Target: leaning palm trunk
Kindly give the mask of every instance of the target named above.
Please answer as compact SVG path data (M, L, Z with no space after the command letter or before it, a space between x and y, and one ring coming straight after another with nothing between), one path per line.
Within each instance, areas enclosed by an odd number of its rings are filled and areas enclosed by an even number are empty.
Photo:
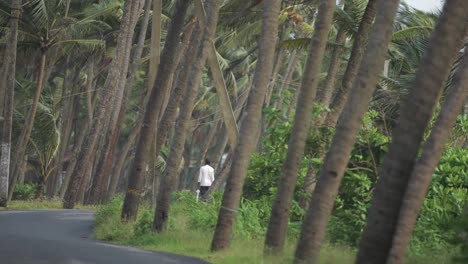
M20 176L23 171L25 165L25 161L24 157L33 127L34 121L43 87L44 74L45 70L46 60L46 49L42 49L41 51L39 72L35 96L30 110L25 121L25 124L18 141L15 149L15 153L11 166L11 174L13 178L9 190L8 201L12 201L11 200L15 186Z
M115 149L117 145L120 134L120 128L123 122L129 98L135 82L135 78L140 62L143 51L150 16L151 4L151 0L145 0L143 19L133 59L129 69L129 75L126 79L127 74L123 73L123 78L119 84L123 93L121 98L116 98L116 100L121 99L120 108L118 103L117 103L113 113L118 113L110 123L110 128L107 132L109 139L104 146L100 161L93 180L93 184L90 192L90 196L87 202L90 204L95 204L102 203L105 199L108 186ZM131 23L137 23L136 19Z
M330 127L335 127L339 117L345 105L357 74L365 51L367 46L368 38L376 13L376 8L377 0L369 0L354 41L353 46L346 70L342 79L341 86L338 90L330 105L331 112L327 114L324 123L325 126Z
M157 128L157 120L160 114L160 110L166 93L167 93L170 85L171 76L175 70L176 66L173 60L179 45L179 35L182 30L186 12L190 2L181 0L176 3L172 21L170 25L160 63L166 67L159 67L155 82L145 111L143 125L141 129L140 136L136 149L134 161L130 172L129 181L121 216L123 221L132 221L136 218L141 197L144 187L144 178L148 161L151 146L150 142L153 142L154 136L154 132Z
M21 0L13 0L10 22L10 32L7 41L5 51L4 65L2 75L0 82L0 90L4 90L5 92L4 102L0 102L0 105L4 106L2 110L0 107L0 116L4 116L2 131L0 154L0 206L5 207L7 206L8 196L8 189L10 166L11 140L13 120L15 76L16 70L16 53L18 30L18 25L20 13Z
M170 197L177 185L177 179L178 171L190 122L191 117L203 72L204 67L208 56L208 50L211 46L215 34L221 0L207 2L207 12L209 15L206 20L206 27L202 42L200 36L197 32L202 25L200 22L196 27L192 45L198 46L196 62L190 66L192 68L189 82L186 88L184 99L181 105L180 112L176 127L172 145L168 156L166 169L159 188L154 220L153 227L157 232L165 231L167 227L170 204ZM202 12L197 11L199 20L204 20L200 16ZM195 5L196 10L201 7ZM187 159L185 162L189 162Z
M304 72L304 76L300 90L299 99L296 111L295 118L289 143L287 156L283 166L282 175L279 181L278 189L272 209L265 242L265 247L266 253L281 253L284 247L291 203L293 196L300 164L303 155L310 124L307 120L311 120L312 114L313 102L316 94L321 67L321 63L324 56L329 32L331 28L336 2L335 0L322 0L319 4L318 13L315 25L314 35L311 41L311 45L306 67Z
M441 15L430 41L430 45L421 63L411 90L402 109L398 124L393 133L392 143L382 164L380 176L376 186L373 199L360 245L357 259L357 263L384 263L389 255L398 221L398 214L403 201L404 194L409 181L425 130L430 120L450 70L454 58L462 45L463 39L466 35L468 28L468 23L466 11L468 7L468 1L462 0L447 0L445 4Z
M160 121L158 127L158 131L156 141L156 150L155 148L156 157L160 152L162 147L166 141L171 127L176 122L177 116L177 111L181 102L181 99L185 96L191 75L192 64L196 62L196 57L200 42L201 36L203 32L197 24L199 23L194 19L191 24L189 29L187 30L183 45L180 52L185 55L179 66L179 72L174 84L168 104Z
M335 39L335 47L333 51L324 86L320 88L317 92L317 96L316 101L322 104L327 107L329 106L330 102L335 86L338 76L339 70L341 65L342 57L344 51L344 47L346 40L347 35L345 29L341 26ZM345 4L345 12L347 9L349 4Z
M295 256L295 262L317 263L320 248L333 207L335 199L349 159L351 151L361 125L363 117L367 109L378 81L378 76L383 66L393 28L393 23L399 4L399 0L379 1L378 12L375 23L371 33L369 46L359 70L351 95L341 116L335 135L321 171L310 203L310 207L303 222L301 234Z
M71 180L64 203L63 208L74 208L76 202L79 196L83 185L87 183L86 178L87 172L91 172L90 168L99 136L104 127L106 115L112 107L111 103L118 87L119 77L122 72L127 72L127 69L120 68L127 66L130 55L131 45L126 44L133 38L134 29L131 22L138 16L139 10L139 1L125 1L124 14L122 19L121 28L117 43L116 53L110 67L104 88L100 90L101 96L94 116L92 125L84 140L82 148L77 160L77 166L72 175Z
M214 251L229 248L233 231L233 227L239 205L241 193L247 172L247 168L250 160L250 155L255 149L259 129L258 122L261 118L261 110L267 90L268 83L270 75L273 69L273 59L275 52L277 40L278 26L278 18L280 10L281 1L277 0L271 0L263 2L263 17L262 30L260 40L260 47L253 84L247 104L246 109L248 115L242 123L238 141L233 158L233 163L226 186L216 228L211 247Z
M468 94L468 51L465 50L459 70L457 74L452 88L450 88L445 98L441 111L428 139L426 141L422 151L422 155L417 162L411 175L405 194L403 203L399 213L397 227L392 242L392 246L387 263L396 264L403 263L411 234L417 219L418 213L424 201L424 198L428 190L434 172L438 162L443 152L444 146L449 137L450 131L454 124Z

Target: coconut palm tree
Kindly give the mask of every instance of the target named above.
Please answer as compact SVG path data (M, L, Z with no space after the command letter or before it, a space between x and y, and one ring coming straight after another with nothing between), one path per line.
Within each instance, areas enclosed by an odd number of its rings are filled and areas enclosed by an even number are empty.
M4 98L2 103L0 100L0 116L3 117L2 124L2 133L0 153L0 206L6 207L8 199L8 187L10 171L11 136L12 132L13 114L13 105L15 81L18 32L18 25L20 17L21 7L21 0L12 0L11 7L10 28L5 52L5 56L3 66L1 70L2 76L0 80L0 98Z
M378 75L383 67L385 57L393 28L393 21L397 11L399 0L378 1L376 19L375 24L369 37L370 41L357 75L350 97L342 114L329 150L319 176L311 202L302 226L301 234L295 254L295 261L298 263L302 262L315 263L319 257L320 248L339 187L349 160L350 154L358 132L361 126L362 120L378 81Z
M90 129L85 137L81 151L77 159L77 164L71 177L71 181L62 207L70 209L74 207L79 195L83 193L84 185L87 183L86 176L90 171L91 162L95 152L97 141L106 121L106 114L111 108L111 102L119 87L119 82L123 72L127 72L129 63L131 44L136 23L140 8L140 1L125 1L124 10L121 26L116 49L117 51L111 64L104 88L98 92L100 99L93 117L93 122Z
M240 197L250 158L250 154L254 151L257 139L258 121L261 117L261 109L267 89L268 83L273 67L273 56L275 52L278 28L278 18L280 11L281 1L275 0L271 0L263 2L263 18L259 52L253 84L249 97L246 108L248 115L242 123L239 135L239 140L234 153L233 159L233 163L226 186L215 232L211 246L212 250L220 250L229 247L233 230L233 226L240 200Z
M300 164L303 155L310 123L305 120L311 120L312 114L312 109L315 96L317 89L322 59L323 59L330 29L331 29L336 2L333 0L324 0L319 2L318 14L315 23L315 32L312 38L309 55L304 73L304 77L301 85L299 99L296 111L295 119L288 147L288 153L283 168L283 172L278 185L278 191L273 204L270 220L268 227L265 243L266 252L271 253L281 253L285 243L287 225L289 221L289 213Z
M203 5L201 1L195 1L195 7L197 18L206 26L201 45L198 44L197 35L198 37L199 24L194 33L195 39L192 45L199 48L196 54L197 57L192 59L198 61L191 65L192 70L190 80L186 88L185 96L180 108L180 113L176 127L172 145L167 160L168 165L159 190L154 221L154 226L155 230L160 232L166 229L168 218L169 204L171 193L177 186L177 177L185 141L187 134L194 106L198 88L202 77L204 65L207 60L210 61L209 57L213 55L214 48L213 44L221 1L212 1L206 4L206 18ZM213 67L218 68L219 65L215 56L216 62L208 63ZM225 99L230 100L225 93ZM190 162L188 159L184 162ZM223 91L227 92L224 88Z
M450 0L445 2L444 8L430 41L430 45L421 63L412 88L402 109L398 124L393 133L392 143L381 167L381 172L375 191L367 222L360 245L357 259L357 263L381 263L386 261L389 255L398 221L398 214L402 204L405 191L409 181L425 130L430 120L449 73L454 58L462 45L468 29L467 16L463 9L468 7L468 2L459 0Z
M143 190L144 184L144 175L148 160L151 144L148 142L152 142L154 137L154 132L157 128L157 120L159 117L164 98L169 89L171 76L175 70L176 66L173 59L179 45L179 35L182 30L186 12L189 5L189 1L184 1L180 0L176 2L173 16L161 57L161 63L166 67L159 67L158 72L144 116L143 128L141 128L140 137L137 146L135 158L132 168L121 217L125 221L131 221L135 220L138 210L140 199L140 195Z
M88 17L80 19L62 16L64 10L62 6L62 1L58 0L45 1L39 0L34 0L26 3L23 7L23 13L18 33L19 35L19 43L26 52L35 53L39 56L39 65L37 75L36 92L23 129L16 145L11 165L11 173L12 177L9 198L11 199L13 189L24 166L24 156L29 139L32 130L37 109L44 84L47 54L53 48L57 49L60 47L82 47L94 49L103 46L104 42L98 39L89 39L88 36L108 28L106 24ZM3 5L0 5L1 10L5 10Z
M376 6L377 0L369 0L363 16L360 23L358 31L355 37L350 57L342 80L341 85L332 101L331 105L329 106L331 110L327 115L324 122L324 125L330 127L335 127L338 119L346 102L355 79L367 45L369 32L370 32L376 13Z
M405 194L404 201L400 209L397 227L392 242L392 247L388 259L388 263L403 263L410 236L416 222L418 214L422 205L438 161L443 153L444 145L449 138L451 128L453 127L466 99L468 96L468 53L465 45L465 50L460 67L456 73L454 82L449 89L436 122L433 127L431 133L425 143L421 156L417 162L411 175Z
M139 68L144 46L150 17L151 5L151 0L145 0L144 11L141 28L138 38L131 64L130 64L128 77L123 77L128 80L120 82L119 95L116 99L116 104L114 106L113 114L110 121L109 128L106 133L106 138L109 138L104 145L95 175L94 175L92 187L87 201L86 202L90 204L97 204L103 202L108 188L108 185L115 148L118 142L120 131L127 107L130 95L135 84L136 73Z

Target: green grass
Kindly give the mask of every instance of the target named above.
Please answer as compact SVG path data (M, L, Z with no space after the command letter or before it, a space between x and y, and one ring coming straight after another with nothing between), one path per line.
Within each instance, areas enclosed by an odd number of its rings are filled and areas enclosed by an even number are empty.
M127 245L141 248L197 257L213 263L233 264L238 263L246 264L269 263L275 264L292 263L296 240L290 238L287 243L282 257L264 259L263 254L264 236L245 237L236 232L230 249L220 252L211 252L210 249L214 228L211 224L206 228L193 226L193 216L197 214L190 210L195 207L180 200L173 202L169 224L169 231L159 234L151 232L153 211L144 206L140 208L138 219L136 223L123 224L120 220L121 200L115 199L108 205L99 207L97 211L94 237L98 239L121 245ZM347 246L326 244L321 249L320 264L341 264L354 263L356 253L356 249ZM445 263L451 263L451 259L457 252L457 247L449 250L427 251L408 257L406 263L416 264ZM205 212L211 210L209 205L205 205Z
M45 199L43 200L14 200L9 203L7 208L0 207L0 210L23 210L46 209L62 209L63 201L59 199ZM84 209L95 210L97 206L90 206L78 204L75 208L78 209Z

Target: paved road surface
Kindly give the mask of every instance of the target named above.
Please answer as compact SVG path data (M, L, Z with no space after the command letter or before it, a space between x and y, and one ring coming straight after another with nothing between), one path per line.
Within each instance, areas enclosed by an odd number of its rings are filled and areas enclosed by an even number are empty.
M198 264L207 263L198 259L166 253L149 251L126 247L106 244L92 239L92 226L94 219L94 212L81 210L45 210L41 211L0 211L0 264L141 264L172 264L177 263Z

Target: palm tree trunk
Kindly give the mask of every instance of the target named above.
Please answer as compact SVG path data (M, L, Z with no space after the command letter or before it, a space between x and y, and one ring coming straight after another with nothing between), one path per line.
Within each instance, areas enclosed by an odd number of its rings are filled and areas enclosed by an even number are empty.
M66 173L61 187L60 188L59 195L60 199L64 199L67 190L71 181L72 173L74 172L77 162L78 156L81 151L81 148L83 143L89 127L89 123L85 122L80 129L78 129L74 132L79 131L77 136L75 133L76 142L74 145L72 157L69 161L67 167Z
M169 88L171 76L175 70L176 66L173 60L179 44L178 38L183 26L185 15L190 2L180 0L176 3L172 21L169 29L162 55L161 62L166 67L159 67L158 72L148 104L145 111L144 120L141 130L140 135L136 150L135 159L132 165L129 181L121 216L122 220L127 221L131 221L135 220L144 186L144 177L151 145L149 142L152 142L157 126L157 119L159 116L160 107Z
M344 50L344 46L346 42L347 35L345 30L342 26L337 33L335 41L335 47L331 56L331 61L328 70L327 75L324 86L319 88L317 92L317 97L315 101L327 107L329 106L338 76L339 70L341 65L343 52ZM349 5L345 5L345 12L346 10Z
M253 84L247 104L246 109L248 115L244 120L240 128L239 139L233 158L233 164L227 182L215 232L211 246L212 251L216 251L228 248L230 244L237 212L239 206L240 198L250 158L250 154L255 150L257 137L257 132L259 131L258 120L261 120L261 111L268 86L268 82L272 71L274 62L273 59L276 47L278 35L278 18L282 1L276 0L269 0L264 3L262 30L260 40L260 47Z
M156 77L158 72L158 68L160 63L160 56L161 34L161 27L162 5L162 0L153 0L152 23L150 56L147 89L148 99L153 88Z
M419 67L413 86L402 109L398 124L393 133L392 142L382 164L380 176L375 189L372 204L369 210L366 226L362 238L357 259L357 263L382 263L386 261L389 255L398 221L398 214L402 205L404 196L424 134L426 128L429 123L450 71L453 60L462 45L468 29L467 17L465 12L468 8L468 2L463 0L447 0L430 41L430 45Z
M128 102L135 83L135 77L139 66L143 51L150 16L151 4L151 0L145 0L143 20L134 55L129 71L129 77L126 78L127 74L123 73L124 78L119 85L126 88L122 89L123 94L120 105L116 104L115 112L118 112L116 119L110 121L110 130L106 133L110 136L104 147L103 152L101 155L101 160L98 165L88 201L89 204L96 204L101 203L104 201L108 187L114 153L120 134L120 129L125 116ZM116 98L118 101L120 98Z
M12 201L11 200L15 186L23 169L25 162L24 158L26 150L32 130L37 109L39 104L39 100L42 92L46 60L46 50L42 48L41 53L40 64L35 96L30 110L26 118L24 127L17 143L16 151L11 165L12 171L12 177L13 177L9 191L8 201Z
M376 8L377 0L369 0L354 41L353 46L346 70L343 77L341 85L330 106L331 111L327 115L323 124L328 127L335 127L339 117L343 110L348 97L349 92L350 92L366 49L369 36L376 13Z
M315 32L311 41L311 45L302 83L296 113L289 144L287 156L283 166L282 175L279 182L277 194L273 205L265 242L265 247L266 253L281 254L283 249L286 236L286 231L289 218L289 213L296 183L300 163L304 153L304 149L310 125L307 120L311 120L313 104L311 104L314 100L317 89L321 65L325 52L329 32L332 26L332 21L336 3L336 0L323 0L319 2L319 8L317 18L315 24Z
M393 28L393 23L399 4L399 0L379 1L378 14L370 38L370 43L363 62L360 67L351 95L343 112L330 148L321 171L310 203L310 207L303 222L301 234L295 256L295 262L316 263L320 252L320 247L324 237L326 228L343 175L349 160L350 154L362 122L363 117L367 109L378 81L378 76L383 66Z
M121 149L119 153L120 153L116 163L114 167L108 191L107 190L106 198L105 202L108 202L116 192L118 184L120 181L120 177L122 174L122 170L126 160L127 160L128 154L131 147L134 143L139 133L141 125L137 125L133 130L129 136L126 142Z
M412 173L405 193L404 200L399 212L397 227L392 240L392 247L387 262L393 264L399 264L403 262L409 242L411 234L417 219L418 214L423 203L431 181L433 174L444 149L444 146L449 137L451 129L455 124L458 115L463 106L465 100L468 96L468 52L465 50L460 68L452 88L448 92L443 103L441 111L428 139L426 140L421 156L417 162Z
M4 96L0 97L0 98L4 98L0 105L5 107L0 108L0 116L4 116L2 131L0 154L0 206L7 207L8 197L8 189L10 170L11 138L13 121L14 99L15 76L16 70L17 41L18 31L18 25L21 9L21 0L12 0L12 8L10 22L10 33L7 39L2 75L0 83L0 91L5 91Z
M190 80L187 86L183 102L182 102L173 140L171 148L168 156L166 169L159 188L154 220L153 225L153 229L158 232L166 231L167 227L170 204L170 198L172 193L176 187L178 182L177 177L183 150L195 102L203 73L203 69L207 60L209 50L213 44L213 39L215 34L221 2L220 0L207 2L207 15L206 24L200 23L197 27L206 27L201 43L197 45L198 41L193 44L200 47L197 52L197 59L195 63L191 65L192 70ZM198 9L199 18L202 22L201 13ZM196 9L201 7L195 4ZM200 34L194 34L195 37Z
M193 63L195 63L197 58L196 56L200 42L202 32L200 28L196 26L197 22L193 19L192 24L185 37L183 45L188 48L181 51L185 50L182 62L179 66L179 73L174 83L174 87L170 97L169 102L159 123L157 136L155 154L158 155L167 139L170 129L176 121L177 115L177 111L179 107L181 99L186 95L187 88Z
M64 208L70 209L74 207L79 195L80 188L86 181L86 172L90 171L91 162L94 155L99 135L103 129L106 117L106 113L111 109L111 103L118 87L120 75L128 70L121 67L128 67L128 62L130 55L131 45L128 45L128 40L133 38L134 26L132 22L139 14L139 1L125 1L124 14L122 19L121 28L118 39L115 57L111 64L104 88L98 93L102 94L94 116L92 125L85 139L77 161L77 166L74 170L64 203Z
M69 147L69 144L71 137L73 125L73 118L75 115L74 111L77 107L76 106L79 102L75 100L75 96L71 96L72 93L75 94L77 89L72 89L72 85L74 88L79 86L73 86L71 79L70 73L67 68L65 71L64 81L62 86L61 113L62 114L60 122L60 133L61 137L60 148L56 157L56 163L58 167L53 173L48 185L47 192L48 197L52 197L56 194L62 171L62 162ZM67 58L67 66L68 64L69 58Z

